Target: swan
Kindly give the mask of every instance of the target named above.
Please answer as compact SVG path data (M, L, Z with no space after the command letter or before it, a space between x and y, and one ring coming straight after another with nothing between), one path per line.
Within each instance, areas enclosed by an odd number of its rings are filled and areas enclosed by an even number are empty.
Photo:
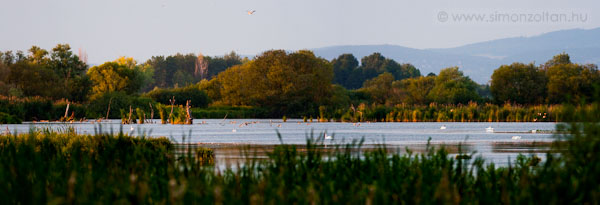
M448 128L444 125L443 125L439 128L442 130L444 130Z
M493 129L490 125L490 127L486 128L486 132L491 133L495 132L494 131L494 127Z
M325 133L324 134L324 139L327 140L331 140L334 138L332 136L328 135Z
M521 139L521 136L512 136L513 141L514 140L518 140Z

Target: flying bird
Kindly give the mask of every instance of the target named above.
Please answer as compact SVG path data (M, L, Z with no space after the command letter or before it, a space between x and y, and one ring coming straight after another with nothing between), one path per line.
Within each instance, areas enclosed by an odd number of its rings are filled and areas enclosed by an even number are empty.
M257 10L252 10L250 11L251 10L247 11L248 16L249 15L253 15L256 11Z

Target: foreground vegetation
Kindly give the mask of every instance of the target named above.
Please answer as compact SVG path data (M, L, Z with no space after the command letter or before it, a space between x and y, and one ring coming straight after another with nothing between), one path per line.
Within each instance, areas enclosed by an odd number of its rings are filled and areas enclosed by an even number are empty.
M556 136L567 143L557 143L544 162L533 156L520 156L508 167L498 167L479 158L464 157L454 158L442 149L428 149L425 153L389 154L385 147L363 153L355 152L360 142L339 146L332 152L324 152L320 145L321 139L309 139L303 151L292 145L281 145L268 155L268 160L250 160L244 165L235 169L215 171L210 150L200 149L178 155L172 142L164 138L152 139L98 133L94 135L79 135L69 128L58 132L46 130L34 130L29 133L0 135L0 193L6 203L148 203L292 203L345 203L354 204L377 203L411 203L491 204L504 203L578 204L595 203L600 199L600 159L598 155L600 148L600 107L595 105L590 111L577 115L576 123L560 125L556 129L570 133Z

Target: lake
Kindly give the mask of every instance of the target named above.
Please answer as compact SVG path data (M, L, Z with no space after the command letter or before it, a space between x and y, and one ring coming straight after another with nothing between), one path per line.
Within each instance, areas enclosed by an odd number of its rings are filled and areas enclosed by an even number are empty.
M344 123L336 122L316 123L306 123L296 119L291 119L284 123L281 119L205 119L195 119L193 125L164 125L155 120L153 124L120 125L120 120L111 120L100 123L94 122L66 123L33 123L29 122L17 125L1 125L3 130L8 129L12 132L26 133L31 127L62 129L70 126L75 128L78 133L94 134L100 131L117 133L121 129L126 133L136 136L144 135L149 136L165 136L178 143L189 143L215 149L217 163L221 166L228 166L239 162L240 156L243 150L259 153L257 157L264 157L264 153L270 150L273 146L281 143L276 133L281 133L281 141L286 144L304 145L308 136L320 136L325 133L334 139L324 141L324 145L344 144L356 140L364 139L364 148L372 148L384 143L391 150L403 151L406 147L417 152L425 149L428 139L431 139L431 144L437 146L446 145L452 153L456 153L458 145L462 144L463 151L471 152L476 150L476 156L481 156L489 162L493 162L500 165L508 165L509 159L514 160L519 153L526 154L536 154L544 160L543 152L548 149L548 144L555 139L550 132L555 130L556 123L500 123L496 122L484 123L419 122L415 123L400 122L396 123ZM492 127L495 132L486 132L487 127ZM542 130L543 132L532 133L531 130ZM443 125L447 129L440 129Z

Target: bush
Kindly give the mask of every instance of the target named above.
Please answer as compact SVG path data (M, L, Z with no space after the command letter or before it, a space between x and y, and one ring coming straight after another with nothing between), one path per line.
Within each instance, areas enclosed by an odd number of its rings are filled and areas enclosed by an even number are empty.
M9 100L5 98L0 98L0 112L15 116L19 119L26 121L53 120L57 120L64 116L67 103L64 101L53 102L52 100L39 97L27 97L29 98L13 99ZM77 103L71 103L68 114L70 117L73 113L75 118L80 118L85 117L85 106Z
M18 118L17 117L6 113L0 112L0 124L21 124L22 122L22 120Z
M144 95L152 99L157 102L167 105L171 104L169 100L175 97L175 105L186 105L186 100L191 100L191 106L199 108L206 108L210 102L210 100L205 92L201 90L195 86L188 86L190 87L167 89L162 89L156 88L149 92Z
M250 107L211 107L206 108L194 108L190 111L192 111L192 116L197 119L223 119L227 114L227 118L231 119L256 118L268 118L268 111L265 109Z
M132 109L140 108L143 111L149 113L150 111L150 103L154 107L156 106L156 102L149 98L130 95L123 92L108 92L110 93L105 93L94 99L89 102L87 109L86 116L90 118L106 118L107 109L110 102L110 108L109 119L120 119L121 117L119 111L122 109L129 112L130 105Z

